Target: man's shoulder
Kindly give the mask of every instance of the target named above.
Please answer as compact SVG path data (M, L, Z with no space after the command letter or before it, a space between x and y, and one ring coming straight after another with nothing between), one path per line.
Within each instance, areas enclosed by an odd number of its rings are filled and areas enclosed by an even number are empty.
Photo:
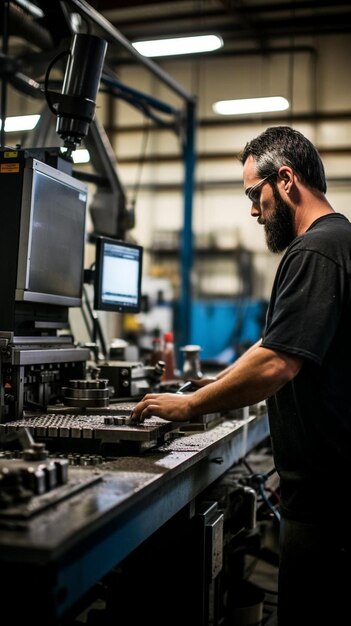
M333 213L322 217L315 221L307 231L303 235L296 238L289 247L287 251L287 257L296 254L320 254L341 265L347 265L351 272L351 222L342 214Z
M333 248L333 243L341 245L344 240L348 246L351 241L351 223L343 214L337 213L331 213L317 219L302 236L296 238L292 244L292 248L299 249L297 248L304 249L321 245Z
M327 232L329 233L335 231L333 230L349 233L351 232L351 224L347 217L340 213L334 212L336 213L329 213L320 217L314 221L304 235L313 235L320 232Z

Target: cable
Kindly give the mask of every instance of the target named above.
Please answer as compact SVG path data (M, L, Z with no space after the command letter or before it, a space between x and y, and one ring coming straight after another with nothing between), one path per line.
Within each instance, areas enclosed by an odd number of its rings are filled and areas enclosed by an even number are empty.
M276 507L272 504L270 500L266 495L265 491L264 486L265 479L260 477L260 475L255 475L257 476L253 477L258 483L258 489L261 496L264 501L268 507L273 513L278 522L280 523L280 514L276 509Z
M53 105L50 99L49 94L50 93L49 88L49 78L51 71L52 68L57 61L64 56L66 56L70 55L70 50L65 50L56 56L51 62L48 67L45 75L44 86L44 94L49 108L54 115L57 116L57 111Z
M265 487L265 484L269 477L276 473L276 468L274 467L270 470L264 474L260 473L254 474L250 465L245 458L243 459L243 463L248 470L252 473L250 478L251 482L258 487L258 491L261 497L267 506L272 512L274 516L280 524L280 514L276 507L266 495L266 490L271 492L276 498L279 504L279 497L275 490Z

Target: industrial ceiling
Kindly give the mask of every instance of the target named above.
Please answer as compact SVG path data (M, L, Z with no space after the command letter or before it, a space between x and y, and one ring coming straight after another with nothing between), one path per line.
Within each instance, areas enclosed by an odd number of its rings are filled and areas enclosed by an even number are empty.
M28 50L35 52L59 48L61 41L71 35L66 17L69 13L76 12L82 16L81 29L90 30L89 8L98 13L131 43L141 39L213 33L220 35L224 42L223 48L207 54L218 56L266 53L313 44L313 38L347 33L351 33L351 0L334 1L326 0L239 0L156 0L149 2L138 0L55 0L9 0L1 3L2 10L9 7L9 19L3 41L8 37L9 52L25 65L32 60L39 66L40 57L32 58L27 56L27 44L35 44ZM123 46L109 47L109 58L115 63L135 61Z
M95 8L100 12L131 41L147 38L211 33L215 33L221 36L225 44L223 48L210 54L221 55L247 53L251 50L264 52L281 45L289 46L302 45L307 37L351 33L351 4L349 0L338 1L322 0L228 0L183 0L144 2L137 0L99 0L94 3Z
M167 71L167 66L163 69L164 59L149 60L141 57L131 45L136 40L174 36L215 33L221 36L224 42L223 47L207 54L207 58L219 58L225 56L267 55L281 52L308 51L321 49L327 36L348 36L351 32L351 0L269 0L156 0L149 2L138 0L36 0L8 0L0 3L0 17L2 21L2 56L0 53L0 73L4 93L7 81L14 88L35 98L43 98L43 83L48 67L55 58L55 71L67 61L64 53L75 30L75 19L79 32L94 33L107 39L106 71L118 74L118 65L133 63L152 63L151 69L163 80ZM193 60L195 55L184 55L182 61ZM1 114L5 113L3 92ZM333 55L333 46L326 47Z

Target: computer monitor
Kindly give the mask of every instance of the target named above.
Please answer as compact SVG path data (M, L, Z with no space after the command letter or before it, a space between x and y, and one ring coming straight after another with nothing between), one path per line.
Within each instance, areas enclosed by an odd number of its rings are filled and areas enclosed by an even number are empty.
M2 301L0 309L0 331L10 331L18 335L33 335L67 327L68 308L82 306L87 198L87 186L73 177L69 172L58 169L36 157L46 157L45 149L1 149L0 154L0 194L3 204L0 214L0 290Z
M87 197L87 189L85 185L71 176L57 170L34 159L24 171L22 202L18 253L17 280L15 298L18 302L24 301L71 306L81 306L84 264L85 228Z
M141 307L141 285L143 250L141 246L120 240L107 237L99 236L96 240L96 252L94 286L94 309L108 311L138 313Z

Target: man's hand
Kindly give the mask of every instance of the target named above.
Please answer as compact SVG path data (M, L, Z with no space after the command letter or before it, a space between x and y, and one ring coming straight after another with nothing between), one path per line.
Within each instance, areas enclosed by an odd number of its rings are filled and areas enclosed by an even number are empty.
M187 421L193 416L191 409L191 394L186 395L165 393L159 394L146 394L141 401L135 406L130 419L130 423L139 423L153 416L157 416L169 421L178 421L182 422Z

